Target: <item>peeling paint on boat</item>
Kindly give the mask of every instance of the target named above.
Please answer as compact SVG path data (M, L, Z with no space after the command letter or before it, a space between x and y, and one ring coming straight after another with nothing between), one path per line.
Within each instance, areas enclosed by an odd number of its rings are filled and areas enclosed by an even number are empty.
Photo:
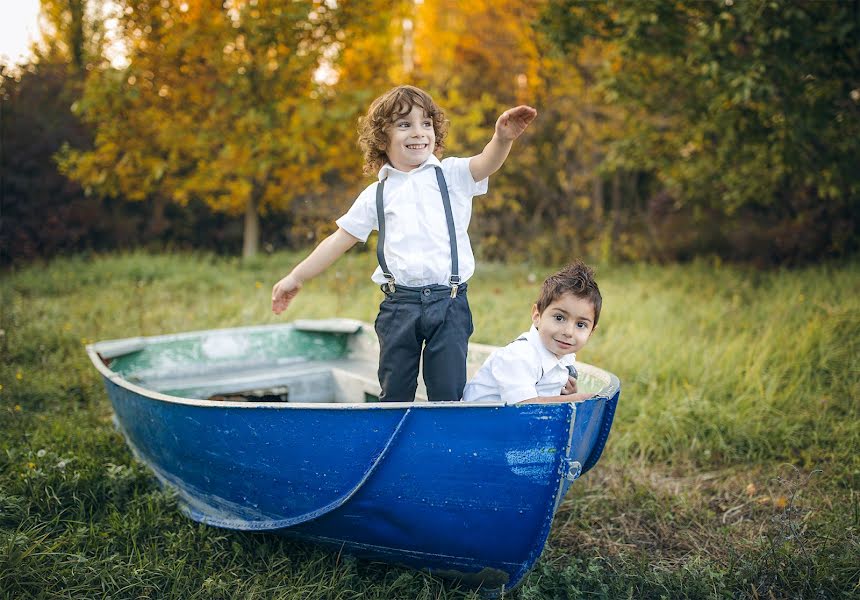
M513 473L520 476L531 478L538 481L545 479L555 466L555 459L552 454L544 449L529 449L524 451L518 450L513 450L505 452L505 457Z

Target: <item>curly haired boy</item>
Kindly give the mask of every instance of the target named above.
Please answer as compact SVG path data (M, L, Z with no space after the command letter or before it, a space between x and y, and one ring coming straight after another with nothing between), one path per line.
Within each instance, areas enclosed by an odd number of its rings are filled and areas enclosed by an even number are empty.
M459 400L462 396L466 375L466 352L473 325L467 297L467 282L474 272L475 262L467 230L471 216L472 198L487 192L487 178L502 166L514 142L536 117L536 110L525 105L510 109L499 116L493 137L480 154L466 158L450 157L440 161L447 129L444 112L424 90L403 84L376 98L360 123L359 140L365 159L365 174L376 174L377 180L360 193L347 213L335 221L338 228L272 288L272 311L278 314L285 310L307 280L321 273L358 241L365 242L372 230L379 230L377 253L379 264L371 278L385 292L375 324L380 346L379 375L382 401L414 401L420 358L429 401Z

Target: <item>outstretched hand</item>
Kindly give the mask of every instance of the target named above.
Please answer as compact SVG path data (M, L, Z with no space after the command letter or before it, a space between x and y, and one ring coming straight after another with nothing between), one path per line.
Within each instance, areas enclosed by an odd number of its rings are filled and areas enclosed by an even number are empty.
M525 105L521 105L506 111L499 117L496 123L495 134L505 141L512 141L519 137L536 117L537 113L536 109Z
M302 284L291 275L288 275L274 285L272 292L272 310L275 314L279 314L285 310L301 289Z

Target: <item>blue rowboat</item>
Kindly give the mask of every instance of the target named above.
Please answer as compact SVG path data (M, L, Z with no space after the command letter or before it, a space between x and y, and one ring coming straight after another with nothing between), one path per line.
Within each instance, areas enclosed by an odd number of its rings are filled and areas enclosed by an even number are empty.
M230 529L285 533L338 547L355 555L428 570L443 577L455 577L491 593L516 586L540 556L558 506L572 482L596 464L608 436L621 387L616 376L593 366L579 363L579 390L597 392L595 397L578 403L505 405L500 403L427 402L421 389L415 403L379 403L376 370L377 342L372 327L354 320L324 320L97 342L86 348L90 358L103 377L118 426L137 458L149 466L163 483L177 491L182 510L195 521ZM471 373L482 363L493 347L472 343L469 354Z

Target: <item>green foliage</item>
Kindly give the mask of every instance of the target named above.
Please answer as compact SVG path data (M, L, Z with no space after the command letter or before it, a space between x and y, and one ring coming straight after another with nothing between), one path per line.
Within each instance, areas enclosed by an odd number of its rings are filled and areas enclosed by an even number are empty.
M327 235L361 187L361 154L356 146L355 122L374 97L397 83L413 83L429 89L452 121L447 154L469 156L482 151L500 111L518 103L534 104L540 113L475 206L471 232L478 253L493 260L563 262L580 255L604 262L650 260L673 262L712 256L760 265L813 264L822 258L846 257L860 249L860 177L855 166L860 136L860 25L856 2L768 1L671 2L667 0L455 2L238 0L230 3L81 0L42 1L46 40L34 63L15 76L5 69L2 83L4 155L4 227L0 234L0 259L51 255L72 250L168 245L235 252L238 237L247 256L261 246L298 248ZM110 51L110 35L124 48L126 63ZM146 205L116 209L125 200Z
M0 65L0 134L2 138L2 151L0 163L0 186L3 226L0 230L0 262L5 264L18 257L48 256L75 248L80 239L88 236L94 219L93 212L78 187L67 181L52 164L52 156L62 145L70 140L82 145L88 144L87 130L68 110L77 93L66 64L45 61L29 67L25 74L18 74Z
M843 254L856 247L857 216L860 181L855 159L860 149L860 91L856 86L860 69L860 19L855 2L711 2L673 3L660 1L596 3L568 0L548 5L543 26L559 47L570 54L589 40L606 40L614 46L600 78L606 100L624 108L630 116L643 115L609 145L606 170L635 166L654 175L676 205L706 209L699 218L710 218L709 209L731 216L742 213L735 226L748 220L779 222L782 226L769 236L766 225L761 237L799 237L793 248L772 248L775 254L798 256L815 247L820 253ZM802 230L816 227L823 220L829 225L827 232L803 240Z
M539 116L514 146L503 168L491 178L488 194L475 198L471 234L484 257L496 260L538 260L551 263L564 262L577 255L601 256L614 253L603 248L613 243L627 209L635 209L639 203L634 185L629 185L623 198L620 184L614 188L612 200L603 197L604 175L600 170L607 138L620 136L623 125L618 109L608 106L594 83L605 49L593 43L561 57L554 53L541 29L534 26L542 11L543 4L525 1L500 3L483 1L467 3L447 1L423 4L416 12L416 74L417 82L432 91L452 122L447 153L466 157L479 153L490 138L499 113L517 104L535 105Z
M342 94L318 79L320 67L336 67L339 46L371 33L356 26L376 8L373 3L333 4L312 0L297 2L239 2L214 8L204 3L154 3L131 0L114 3L122 39L126 41L128 65L121 70L105 64L90 74L78 110L96 132L93 149L67 148L60 157L62 171L94 193L120 195L130 200L162 199L184 204L195 199L206 203L213 211L245 216L245 255L252 255L258 249L258 213L285 209L297 198L325 195L329 180L355 181L340 170L354 163L341 164L330 159L351 135L360 107L351 94L365 82Z
M598 277L605 300L600 326L579 359L613 370L622 380L622 395L612 433L601 462L578 482L559 508L545 553L520 589L505 598L836 598L856 593L860 547L860 438L858 344L860 337L860 267L855 262L767 273L700 262L685 266L600 266ZM206 598L475 599L479 596L450 582L391 566L355 560L330 550L271 535L225 531L196 524L179 514L175 501L134 458L111 423L111 410L100 379L82 348L94 340L284 321L268 311L271 284L304 253L274 255L243 262L204 254L136 254L65 259L3 275L0 295L0 598L99 597ZM525 263L517 265L485 264L469 285L476 324L475 341L504 345L528 326L530 306L548 266ZM372 321L380 296L368 278L374 266L372 253L350 252L325 275L306 284L287 318L343 316Z

